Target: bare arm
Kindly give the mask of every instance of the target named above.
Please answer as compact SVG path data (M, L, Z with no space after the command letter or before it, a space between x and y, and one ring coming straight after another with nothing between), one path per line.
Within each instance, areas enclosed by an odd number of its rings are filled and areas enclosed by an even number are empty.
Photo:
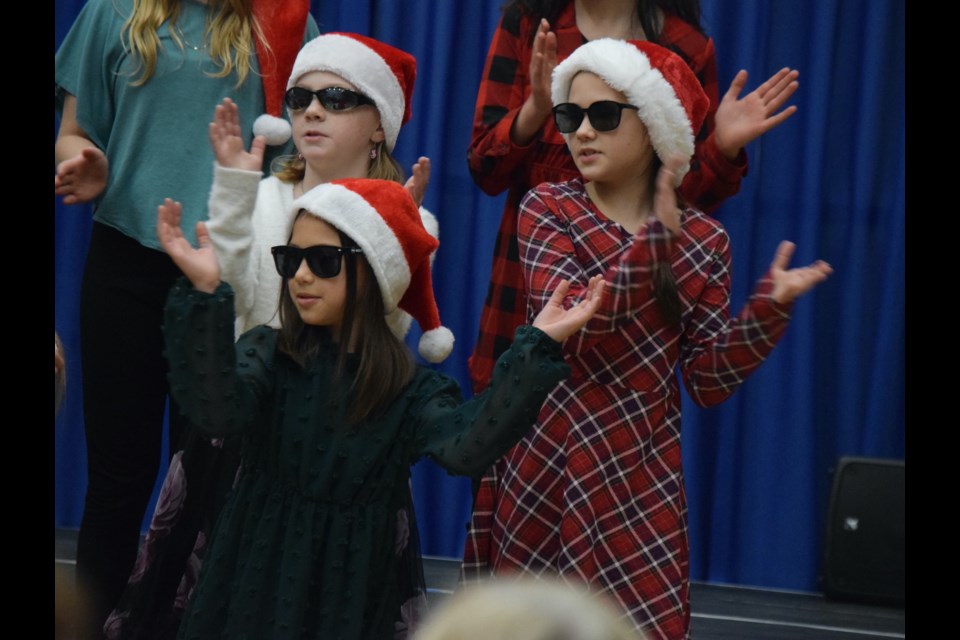
M55 145L55 159L57 163L57 171L55 177L55 194L63 196L64 204L74 204L88 202L100 195L106 186L108 171L108 162L104 152L95 145L79 125L76 118L76 98L68 93L64 100L59 131Z

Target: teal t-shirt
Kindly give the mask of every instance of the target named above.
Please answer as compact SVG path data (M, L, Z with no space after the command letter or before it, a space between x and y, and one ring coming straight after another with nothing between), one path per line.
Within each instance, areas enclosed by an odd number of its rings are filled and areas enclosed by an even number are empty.
M207 217L207 201L213 177L213 155L207 137L215 106L226 96L238 103L245 146L251 144L253 120L264 112L264 96L256 58L245 82L238 88L236 73L222 78L212 77L219 70L203 43L209 7L194 0L183 0L177 25L164 24L158 31L160 45L154 74L142 87L131 84L141 75L138 58L123 48L121 28L132 11L133 0L89 0L81 11L55 57L56 109L60 114L65 92L77 97L77 123L106 154L110 164L108 185L94 205L94 219L121 231L148 247L160 249L156 236L156 207L168 196L183 203L183 229L193 243L195 223ZM272 158L293 151L291 142L284 147L269 147L263 168L268 172ZM309 14L303 43L320 34L316 22ZM171 37L174 28L185 44L182 50Z

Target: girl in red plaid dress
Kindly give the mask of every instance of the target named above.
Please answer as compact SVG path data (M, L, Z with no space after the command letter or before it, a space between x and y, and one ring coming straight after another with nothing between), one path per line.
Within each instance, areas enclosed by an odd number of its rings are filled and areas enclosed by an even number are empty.
M652 41L678 54L696 74L711 102L702 124L696 133L694 160L680 187L681 196L708 214L727 198L737 193L749 166L744 145L793 114L795 107L769 112L744 111L745 101L754 94L739 98L747 80L747 71L739 71L723 96L719 95L714 42L701 28L699 0L509 0L492 39L476 101L472 138L468 153L468 167L476 184L488 195L507 194L495 244L489 287L481 314L479 332L469 363L473 391L478 392L487 385L496 359L511 342L514 329L525 322L526 297L517 247L517 218L520 201L528 190L543 182L562 182L578 176L578 170L550 116L550 75L553 68L585 42L602 37ZM771 78L790 78L789 91L796 90L798 72L784 67Z
M603 275L608 290L599 311L563 348L574 373L550 394L532 431L487 473L480 486L462 566L466 580L498 573L558 573L615 599L637 627L656 639L689 638L687 512L681 464L679 368L690 397L704 408L728 398L768 355L787 327L794 300L830 275L831 267L820 260L804 268L788 269L793 243L782 242L770 267L737 318L729 315L731 266L728 236L721 225L695 208L678 209L676 189L689 168L695 140L709 103L696 77L679 56L648 42L602 39L583 45L554 70L551 89L554 119L583 178L537 186L522 200L518 223L519 250L528 294L528 314L536 314L560 281L573 282L565 304L575 304L592 276ZM747 105L758 110L780 109L788 78L761 84Z

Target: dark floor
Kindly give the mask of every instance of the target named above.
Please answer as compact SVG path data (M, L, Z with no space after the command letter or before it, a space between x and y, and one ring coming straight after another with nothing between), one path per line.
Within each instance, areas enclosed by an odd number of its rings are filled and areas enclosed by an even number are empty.
M819 594L720 585L694 582L691 586L692 640L867 640L895 638L905 638L905 611L903 607L872 605L831 600ZM459 566L458 559L424 557L425 578L432 602L442 602L456 587ZM75 555L76 530L57 529L55 539L55 559L57 564L71 569Z

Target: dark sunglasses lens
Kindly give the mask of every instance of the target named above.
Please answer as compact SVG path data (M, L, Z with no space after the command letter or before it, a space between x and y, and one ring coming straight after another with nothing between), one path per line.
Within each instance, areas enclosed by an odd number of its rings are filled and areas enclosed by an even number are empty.
M337 88L328 88L321 91L319 95L321 103L325 109L336 111L344 111L357 107L360 101L360 96L356 93L349 90Z
M313 93L305 88L299 87L292 87L285 93L284 98L285 105L292 110L299 110L306 109L310 104L313 98Z
M621 111L620 107L617 103L610 101L601 101L593 104L588 108L587 113L591 124L595 130L603 132L612 130L618 127L620 120Z
M315 247L305 250L308 266L314 274L321 278L331 278L337 276L341 269L342 260L341 257L341 251L332 247Z
M554 118L556 126L561 133L570 133L576 130L580 125L582 121L584 113L580 107L571 103L557 105L554 110Z
M297 249L290 247L277 247L273 249L273 254L276 268L281 277L288 278L294 277L302 260L302 253Z

